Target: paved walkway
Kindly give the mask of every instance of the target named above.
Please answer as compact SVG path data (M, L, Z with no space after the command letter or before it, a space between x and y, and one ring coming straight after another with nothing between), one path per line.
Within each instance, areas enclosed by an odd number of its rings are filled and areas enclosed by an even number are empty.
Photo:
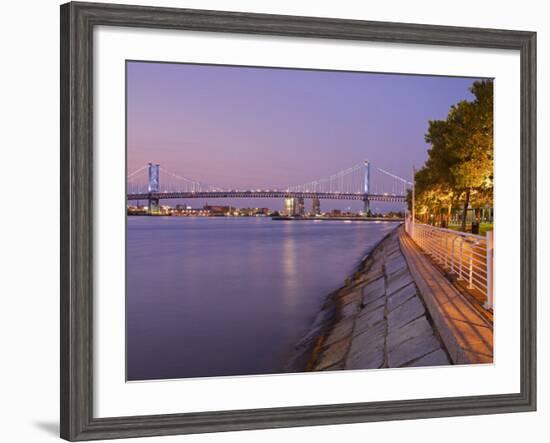
M449 365L451 361L443 343L435 329L400 247L399 238L400 228L383 241L374 252L367 271L355 276L339 293L337 298L338 308L338 319L318 347L317 356L312 367L314 370L366 369L391 367Z
M404 231L400 229L399 238L402 251L405 257L412 275L422 295L431 317L453 362L457 364L489 363L493 362L493 330L492 323L475 308L442 274L437 268L433 266L430 260Z

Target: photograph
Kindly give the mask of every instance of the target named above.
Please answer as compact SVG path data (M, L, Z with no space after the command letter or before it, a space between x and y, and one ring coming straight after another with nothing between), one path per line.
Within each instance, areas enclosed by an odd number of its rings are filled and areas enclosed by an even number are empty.
M539 443L550 422L550 386L537 376L550 368L550 347L545 345L545 295L550 289L545 270L550 266L549 193L550 148L550 136L542 123L550 117L550 88L543 86L550 63L550 10L543 1L507 2L466 0L444 9L437 0L377 2L206 0L80 0L6 2L3 10L2 131L6 195L2 220L2 378L0 401L4 418L0 440L9 443L101 442L202 443L330 443L363 441L421 443Z
M195 378L483 364L493 364L493 256L494 252L493 169L493 78L392 73L126 60L126 381L139 381Z

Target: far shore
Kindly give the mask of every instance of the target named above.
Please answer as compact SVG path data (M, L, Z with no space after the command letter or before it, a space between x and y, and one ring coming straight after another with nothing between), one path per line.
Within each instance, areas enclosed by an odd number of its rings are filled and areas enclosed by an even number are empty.
M351 216L281 216L259 215L223 215L225 214L195 215L163 214L134 213L128 212L127 215L133 217L137 216L152 217L172 217L195 218L253 218L257 217L264 218L270 218L275 221L352 221L375 222L404 222L405 218L391 217L373 217Z
M292 216L273 216L271 220L297 220L295 221L304 220L309 221L313 220L334 221L366 221L364 222L372 221L395 222L404 222L405 218L376 217L340 216L333 217L315 216L300 216L296 217Z

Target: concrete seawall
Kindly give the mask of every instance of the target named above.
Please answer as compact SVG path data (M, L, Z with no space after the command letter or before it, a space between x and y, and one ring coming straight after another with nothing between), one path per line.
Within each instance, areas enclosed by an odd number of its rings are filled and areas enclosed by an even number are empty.
M391 367L449 365L452 361L419 292L399 244L400 226L386 236L361 263L357 271L345 281L345 285L330 295L308 332L296 346L295 352L287 366L288 371L313 371L387 368Z

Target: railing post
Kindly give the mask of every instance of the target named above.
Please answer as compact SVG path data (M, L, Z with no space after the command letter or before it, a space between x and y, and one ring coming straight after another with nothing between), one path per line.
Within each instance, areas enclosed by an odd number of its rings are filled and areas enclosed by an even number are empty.
M464 280L464 275L463 268L464 264L463 249L464 240L461 236L460 251L460 267L459 271L460 279Z
M493 231L486 231L486 255L487 277L487 299L485 305L486 309L493 309Z
M445 239L445 243L444 260L445 260L444 265L446 267L448 267L448 236L445 235L444 237Z
M469 278L468 289L472 289L473 287L473 249L471 245L470 246L469 266Z
M454 273L455 271L455 245L456 237L453 237L451 248L451 272Z

